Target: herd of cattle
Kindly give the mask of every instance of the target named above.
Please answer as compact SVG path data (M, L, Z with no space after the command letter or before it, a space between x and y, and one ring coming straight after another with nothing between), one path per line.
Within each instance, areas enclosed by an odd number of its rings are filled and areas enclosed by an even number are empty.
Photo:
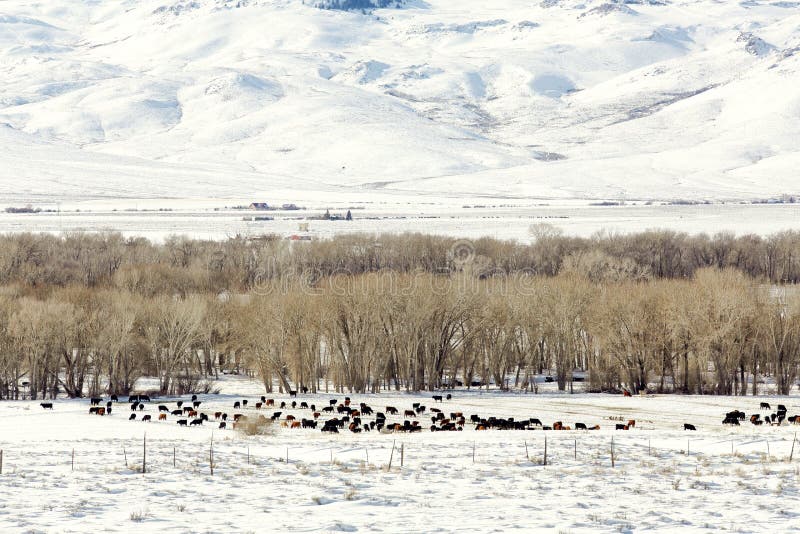
M347 396L341 401L332 398L323 406L295 399L298 391L290 391L290 400L276 400L262 396L254 403L245 399L234 401L232 417L225 411L206 412L200 409L202 403L195 394L189 399L173 400L174 406L158 403L158 421L167 421L171 415L179 426L198 426L213 419L220 429L226 429L231 422L233 428L254 418L257 423L277 422L284 428L319 429L323 432L338 433L341 429L355 433L375 431L384 433L401 432L421 432L425 428L432 432L449 431L463 431L465 426L471 426L476 430L599 430L600 426L578 422L571 426L565 425L559 420L548 426L535 417L521 419L480 416L476 414L465 415L462 411L445 411L434 406L427 407L419 402L414 402L409 410L386 405L384 410L378 410L363 402L356 404ZM759 412L750 416L749 421L755 425L781 425L785 420L793 424L800 424L800 415L788 416L785 405L778 405L777 411L762 418ZM147 422L153 420L153 415L143 412L151 399L146 395L130 395L127 400L130 411L129 419ZM115 404L120 402L115 394L107 401L99 397L91 397L89 413L102 416L111 414ZM738 425L746 419L746 414L738 409L726 414L723 425ZM615 430L629 430L635 427L636 421L632 419L624 423L615 423ZM434 404L452 400L452 394L431 396ZM684 423L684 430L695 431L695 424ZM770 404L762 402L759 409L771 411ZM53 403L40 403L44 409L53 409ZM273 411L268 417L263 414L263 410Z
M776 412L766 415L762 420L760 412L753 414L749 417L749 421L755 426L767 425L780 426L785 421L791 424L800 424L800 415L795 415L787 417L787 409L785 405L779 403ZM745 420L747 416L743 411L735 410L726 414L722 424L729 425L739 426L741 421ZM764 410L772 411L770 404L766 402L761 402L759 409Z

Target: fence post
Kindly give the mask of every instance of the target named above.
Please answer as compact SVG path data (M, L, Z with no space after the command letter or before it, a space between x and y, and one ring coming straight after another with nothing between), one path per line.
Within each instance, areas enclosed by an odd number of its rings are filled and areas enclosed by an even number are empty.
M791 462L793 457L793 453L796 440L796 431L793 437L793 439L792 446L789 458L789 462ZM0 474L2 474L2 451L0 451Z
M146 474L146 432L143 437L143 450L142 469L142 474Z
M527 443L526 439L525 441L525 444L526 460L530 460Z
M612 435L611 446L611 460L612 468L616 467L615 466L615 462L614 445L614 438Z
M472 455L472 462L474 465L475 461L475 457L476 443L474 440L473 444Z
M73 447L71 455L71 471L74 471L74 460L75 452Z
M393 457L393 453L395 448L395 440L393 440L392 448L391 450L389 464L389 470L391 470ZM332 454L332 448L331 450L331 456Z
M577 439L575 439L574 442L574 460L577 460Z
M404 443L401 443L400 455L401 467L401 469L404 465Z
M247 448L247 464L250 465L250 456L249 445Z
M124 455L125 463L126 468L128 468L127 456L126 449L127 448L123 447L123 451Z
M0 449L0 475L2 475L3 461L3 451L4 450Z
M175 469L176 465L176 447L173 447L173 466Z
M209 457L210 473L212 477L214 473L213 447L213 434L210 441L210 453Z
M543 465L546 466L547 466L547 434L545 434L544 446Z

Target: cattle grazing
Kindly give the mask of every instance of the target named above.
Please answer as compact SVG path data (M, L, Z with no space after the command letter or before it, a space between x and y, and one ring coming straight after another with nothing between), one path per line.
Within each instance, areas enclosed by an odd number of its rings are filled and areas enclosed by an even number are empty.
M40 403L40 406L44 409L48 409L52 410L53 408L53 403Z
M138 403L132 403L130 406L131 411L136 411L138 407Z
M281 409L285 409L287 405L286 402L282 401L279 406Z
M147 414L149 415L145 415L142 417L142 421L148 422L151 421L151 415Z
M243 401L242 399L242 406L245 407L247 406L248 402L245 398Z
M623 396L626 397L632 397L632 393L627 390L623 390Z
M276 420L279 419L282 413L283 412L277 411L279 412L274 412L272 416L271 417L272 420Z
M136 418L136 413L132 413L129 418L129 420L135 420Z
M268 399L264 402L267 407L276 405L274 399ZM262 398L263 400L263 397Z
M684 430L691 431L696 431L696 427L692 424L686 423L684 423Z
M178 408L182 408L183 402L184 401L177 401L177 403L176 403Z
M779 404L777 408L777 411L780 412L787 412L785 405Z
M291 404L292 409L296 409L297 405L297 402L296 401L292 401Z
M766 402L761 402L760 405L760 409L764 409L769 410L771 409L770 404Z
M112 401L108 401L106 404L106 408L110 408L109 409L112 407L113 403Z
M636 420L628 420L627 424L626 426L630 428L636 427L635 426L636 422L634 421Z
M138 410L140 411L144 410L144 405L143 403L139 403L138 406Z
M139 395L138 397L140 402L150 402L151 398L147 395Z
M139 396L137 395L130 395L128 398L128 402L131 403L138 403L139 401Z
M300 404L300 408L303 409L308 409L309 407L307 403L308 402L302 401Z
M183 413L183 411L179 409L177 410L170 411L173 416L181 416Z
M160 413L159 416L158 420L161 421L166 421L167 419L167 414L165 413Z
M97 414L99 410L99 407L90 407L89 409L89 413L92 414Z
M291 415L287 415L286 420L289 421L294 421L296 419L295 416Z
M398 409L394 407L390 406L387 406L385 410L386 412L387 413L391 415L397 415L398 413Z
M434 401L435 402L443 402L443 397L440 395L433 395L432 398Z
M187 420L185 419L181 419L177 421L177 424L180 426L186 426L187 424Z
M415 410L405 410L404 413L404 417L412 417L412 418L416 416L416 412L413 411Z
M196 410L190 410L188 413L188 417L197 417L198 413Z
M227 421L228 416L227 413L223 413L222 415L222 419L223 421Z
M575 424L575 429L578 430L587 430L587 426L583 423L577 422Z
M202 419L193 419L190 423L191 427L192 426L202 425L203 421Z
M737 417L731 417L727 414L726 416L722 423L731 425L738 426L740 425L739 420Z
M297 421L292 421L291 424L291 428L293 429L302 427L301 426L301 422Z
M200 417L203 421L207 421L209 420L208 415L204 413L200 413L199 415Z
M215 411L214 416L215 420L219 420L221 418L222 414L222 412L218 412L220 411L216 412Z
M313 412L313 417L314 419L318 419L320 417L321 413L319 412Z
M424 406L418 406L416 409L416 413L418 414L422 414L426 411L426 407Z
M241 402L239 401L235 401L233 405L233 408L236 409L240 409L241 407Z
M447 399L445 400L452 400L452 394L450 394L448 393L445 398Z
M263 404L262 402L256 402L255 404L255 408L256 410L260 410L262 408Z
M90 404L93 406L97 406L98 405L102 402L102 398L94 397L93 396L90 400Z
M219 425L219 429L225 429L226 427L226 422L220 422Z
M169 408L165 405L159 405L158 407L158 411L161 412L169 412Z
M202 401L193 401L193 406L194 408L198 408L201 405Z
M749 419L751 423L756 424L758 424L755 422L760 420L760 415L758 414L752 414Z
M290 397L296 397L297 395L297 390L291 390L289 391Z
M624 424L619 423L617 424L616 425L616 430L628 430L629 428L629 426Z
M237 422L241 420L246 419L243 414L234 414L234 422Z
M198 395L194 394L191 397L191 399L192 401L196 401L198 397L196 396Z
M111 408L110 406L105 409L106 413L106 414L110 415L112 411L112 406Z
M116 395L111 395L110 399L114 402L118 402L118 396Z
M553 430L562 430L563 426L563 425L561 421L556 421L555 423L554 421L553 427L552 425Z

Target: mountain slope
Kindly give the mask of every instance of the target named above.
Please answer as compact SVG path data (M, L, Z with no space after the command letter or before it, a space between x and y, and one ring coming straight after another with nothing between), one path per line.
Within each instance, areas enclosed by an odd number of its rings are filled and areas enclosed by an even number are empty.
M119 0L29 2L8 0L0 4L0 136L0 185L14 185L9 199L37 201L143 195L192 198L239 197L278 187L298 191L353 191L374 194L489 195L518 197L692 199L756 198L800 192L796 174L800 133L800 10L795 2L757 1L743 2L632 0L622 2L546 0L537 4L516 0L412 0L399 7L356 12L315 8L319 3L297 0ZM146 174L150 187L133 188L131 176Z

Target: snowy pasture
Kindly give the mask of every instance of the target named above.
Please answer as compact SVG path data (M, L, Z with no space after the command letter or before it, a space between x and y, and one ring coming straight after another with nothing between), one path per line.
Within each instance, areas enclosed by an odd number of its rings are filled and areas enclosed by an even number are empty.
M796 526L800 461L800 444L793 445L796 426L722 427L723 414L737 407L749 414L759 412L759 403L786 404L790 415L800 412L799 398L575 395L544 392L539 395L455 390L453 400L435 404L443 410L518 418L537 417L547 426L557 420L574 427L575 421L602 427L595 431L477 431L468 423L463 432L324 434L319 431L275 427L268 436L247 436L235 430L219 430L213 419L202 427L180 428L170 414L168 422L129 421L128 404L120 403L109 417L88 415L89 400L56 400L53 412L41 409L37 401L0 401L0 449L4 450L0 490L0 532L154 532L503 532L510 531L599 532L680 531L789 532ZM233 414L233 401L250 398L250 406L238 412L256 414L253 404L260 395L250 382L228 382L220 395L200 395L204 412L224 411ZM381 411L389 404L403 410L417 402L432 407L428 394L351 395ZM343 394L300 395L297 400L322 405ZM175 399L161 399L148 404L142 414L156 415L158 403L175 407ZM636 419L634 430L613 430L618 420ZM141 473L144 434L147 440L146 473ZM302 417L310 417L307 410L281 410ZM697 425L697 432L683 431L686 421ZM208 465L213 437L214 472ZM278 403L289 396L273 395ZM543 462L547 439L547 466Z

